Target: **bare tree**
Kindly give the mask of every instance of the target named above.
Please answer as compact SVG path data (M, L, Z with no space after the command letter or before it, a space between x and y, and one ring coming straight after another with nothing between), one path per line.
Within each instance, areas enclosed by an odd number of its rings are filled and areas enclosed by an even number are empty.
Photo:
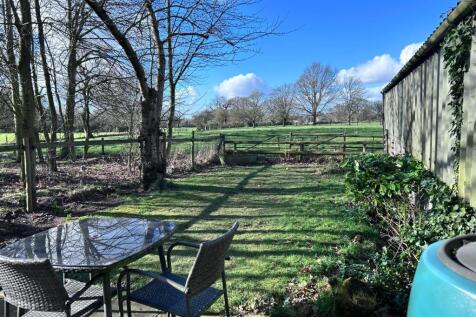
M31 150L36 142L36 131L35 124L36 120L35 101L32 78L31 59L32 61L32 41L33 37L31 9L29 0L19 0L19 9L18 11L13 0L8 0L14 19L14 24L17 30L19 39L19 48L18 71L21 95L21 104L23 141L24 151L25 176L26 210L29 212L33 212L36 206L36 173L34 151Z
M296 89L295 85L291 84L284 84L272 90L268 104L268 112L270 117L273 122L277 122L285 126L290 120L294 110L296 106Z
M237 125L248 125L254 128L261 122L265 114L264 107L265 102L265 98L264 94L260 91L254 91L250 96L246 97L238 97L228 100L232 104L233 114Z
M275 34L280 22L268 25L256 14L250 12L251 6L255 1L245 0L204 0L200 1L192 0L166 0L166 33L165 40L167 48L168 81L169 93L169 104L167 124L167 151L170 151L176 112L176 93L178 85L189 78L196 70L236 59L239 54L253 51L252 45L257 39Z
M160 91L154 88L149 85L149 80L146 75L145 69L136 51L133 47L128 37L127 32L119 29L118 25L115 21L105 9L102 3L99 3L93 0L85 0L104 24L117 42L123 50L135 73L140 89L142 97L141 110L141 133L140 138L145 142L141 154L141 160L143 168L142 179L142 185L146 190L161 182L165 174L165 168L160 129L160 114L158 110L162 104L163 96L159 95Z
M35 14L37 26L38 40L41 59L41 63L45 85L51 125L49 130L50 136L49 140L53 143L57 141L58 123L58 119L54 100L50 73L50 69L47 58L45 34L43 24L43 19L39 0L34 0L35 10ZM56 148L52 145L48 150L48 166L51 171L57 171L56 156Z
M353 77L349 77L342 80L341 100L340 104L342 108L346 115L348 124L350 124L354 118L360 110L366 99L364 99L366 90L362 82L358 79Z
M313 63L305 69L305 70L298 80L296 84L301 109L306 113L311 116L313 125L317 123L318 115L321 112L337 98L338 94L337 71L329 66L318 63Z

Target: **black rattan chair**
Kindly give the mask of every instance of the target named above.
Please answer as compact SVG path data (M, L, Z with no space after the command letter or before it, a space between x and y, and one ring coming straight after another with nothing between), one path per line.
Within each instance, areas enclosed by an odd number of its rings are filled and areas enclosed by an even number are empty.
M196 244L188 242L177 242L171 245L167 252L168 272L159 273L127 268L120 275L118 281L118 292L119 310L122 317L124 313L123 301L127 302L127 316L131 317L131 301L145 305L165 312L173 316L192 317L199 316L208 308L223 294L224 298L226 316L230 316L226 284L225 267L224 263L228 249L238 228L237 222L226 233L216 239ZM186 279L171 272L171 253L176 246L184 246L198 249L194 263ZM131 292L130 285L130 274L138 274L152 279L147 285ZM223 289L218 289L211 286L221 277ZM126 277L125 289L123 285L123 277Z
M87 316L101 307L103 300L103 293L102 288L92 284L101 276L97 276L87 283L82 283L78 281L69 279L63 283L57 276L48 260L19 260L0 258L0 285L3 290L4 296L4 312L6 317L9 317L10 307L10 303L18 308L18 315L22 315L25 317L56 317L63 316L72 317Z

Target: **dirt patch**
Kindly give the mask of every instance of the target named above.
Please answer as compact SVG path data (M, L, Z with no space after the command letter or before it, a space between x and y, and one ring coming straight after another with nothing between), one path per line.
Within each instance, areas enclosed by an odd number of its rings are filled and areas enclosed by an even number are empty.
M31 214L24 213L24 205L23 186L20 179L18 163L1 164L0 174L0 246L13 239L27 236L62 223L66 217L77 216L82 216L115 206L121 203L126 195L137 192L139 188L139 172L137 168L130 171L126 159L121 157L79 159L73 162L58 162L58 172L49 172L44 165L37 165L37 186L38 206L37 213Z

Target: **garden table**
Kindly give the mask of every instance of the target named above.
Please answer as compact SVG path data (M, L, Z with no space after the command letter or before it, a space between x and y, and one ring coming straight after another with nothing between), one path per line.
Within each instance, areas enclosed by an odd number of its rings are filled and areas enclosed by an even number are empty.
M0 249L0 256L18 259L49 259L54 269L65 274L69 272L84 272L92 275L103 274L103 294L104 317L112 317L111 298L113 294L110 285L111 272L128 264L150 253L158 251L162 271L166 271L166 264L164 255L163 242L169 238L174 232L177 225L173 222L165 222L151 219L125 218L96 218L79 220L66 223L29 237L18 240Z

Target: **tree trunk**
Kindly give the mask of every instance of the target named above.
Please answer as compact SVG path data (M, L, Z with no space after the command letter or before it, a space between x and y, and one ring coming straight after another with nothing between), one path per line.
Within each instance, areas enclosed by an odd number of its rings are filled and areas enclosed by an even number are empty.
M165 169L164 162L161 151L161 137L160 128L154 114L155 114L155 108L157 93L154 88L149 88L149 93L146 99L142 100L141 115L142 119L141 134L141 139L144 142L141 156L143 172L142 175L142 184L144 189L147 190L155 187L161 183L165 174Z
M63 151L68 157L71 161L75 159L74 134L75 109L76 89L77 62L76 57L76 44L74 43L75 39L71 39L69 51L68 63L67 67L68 81L67 88L65 122L64 124L65 128L65 134L64 136L66 144L66 147Z
M33 212L36 207L35 163L32 153L33 153L32 147L35 143L35 135L36 131L35 124L35 105L32 78L31 77L31 46L33 33L32 30L32 21L31 17L30 4L29 0L20 0L21 13L22 19L16 23L19 33L20 43L18 68L19 72L21 87L21 93L23 116L23 120L22 124L24 136L24 145L25 147L24 156L26 179L25 185L26 195L26 208L27 212Z
M176 92L175 87L173 84L171 88L170 86L170 97L169 114L167 128L167 140L166 157L168 157L171 151L172 146L173 130L174 121L175 117L176 97Z
M20 163L20 178L23 183L25 180L25 168L23 158L24 160L23 149L22 151L23 145L23 130L22 128L23 120L22 116L16 114L14 115L15 125L15 135L17 148L18 148L16 160L17 163Z
M69 0L67 5L68 9L67 20L70 35L69 36L68 58L67 67L67 88L65 116L64 128L65 132L64 139L65 137L66 148L62 150L64 155L65 153L71 161L75 159L74 134L75 109L76 95L76 81L78 64L77 59L77 31L74 26L75 22L72 15L73 7L71 0Z
M23 143L23 132L22 127L23 117L21 105L20 88L19 77L14 46L15 46L14 41L12 8L9 0L5 0L5 7L6 33L6 41L7 61L12 92L12 102L14 111L15 129L16 143L18 150L16 160L20 165L21 180L25 181L25 174L23 160L24 157L21 150Z
M84 88L83 91L83 98L84 102L82 115L81 116L83 125L83 129L85 136L85 141L83 158L85 158L87 155L89 147L89 141L92 135L90 127L90 119L89 98L89 93L88 88Z
M175 117L176 99L176 86L174 78L173 49L172 33L171 0L166 0L167 24L167 39L168 69L169 91L169 113L167 129L167 138L166 157L167 159L171 151L172 146L173 130L173 126Z
M45 85L51 124L50 131L50 142L54 144L57 140L58 121L51 83L51 78L46 55L45 40L43 25L40 8L39 0L35 0L35 10L37 23L38 33L38 39L43 73L44 75ZM48 148L48 167L50 171L57 171L56 154L56 148L52 146Z
M315 125L317 124L317 113L315 112L313 112L312 117L312 124Z
M125 34L121 32L117 26L100 4L92 0L85 0L103 22L122 48L127 56L134 70L141 89L143 99L141 103L141 132L140 139L143 144L141 152L142 174L142 185L146 191L155 185L161 183L165 175L165 163L163 155L160 128L160 115L158 112L162 102L162 95L156 90L148 86L148 81L143 66L130 42ZM146 6L148 10L152 9L149 1Z
M48 132L46 120L46 116L43 107L41 97L39 90L37 76L35 60L34 53L35 51L34 42L32 38L31 49L32 49L31 54L31 62L32 78L34 90L35 100L36 109L38 109L41 132L43 133L46 143L50 145L50 140ZM44 158L42 150L40 147L37 147L38 158L40 163L44 163ZM35 146L40 143L40 131L35 132L36 140Z

